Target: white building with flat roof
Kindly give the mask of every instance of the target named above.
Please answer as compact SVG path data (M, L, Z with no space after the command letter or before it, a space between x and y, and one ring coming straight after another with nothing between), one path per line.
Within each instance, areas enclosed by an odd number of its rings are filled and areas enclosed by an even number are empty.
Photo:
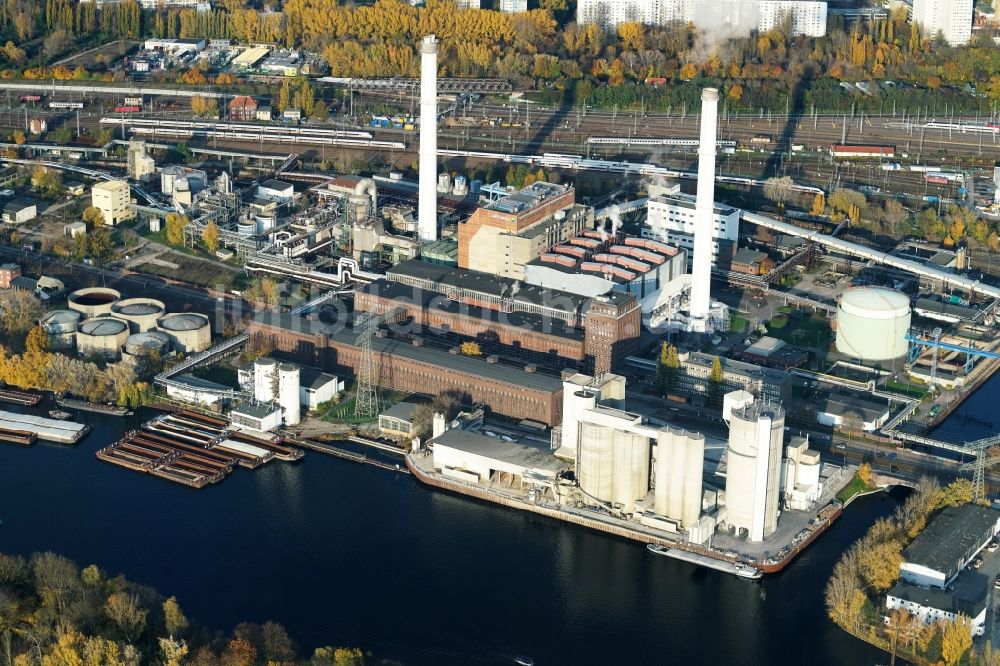
M763 32L783 26L784 21L789 20L792 34L816 37L824 36L826 32L828 8L827 3L810 0L761 0L757 5L759 14L758 23L758 30Z
M933 39L940 33L948 44L953 46L964 45L968 43L971 37L974 8L974 0L913 0L911 20L920 27L923 37Z
M647 205L647 221L640 231L643 237L659 240L688 250L689 257L692 253L696 220L695 197L684 194L664 194L649 198ZM718 258L721 245L727 252L731 252L739 238L740 210L716 203L713 212L713 264Z

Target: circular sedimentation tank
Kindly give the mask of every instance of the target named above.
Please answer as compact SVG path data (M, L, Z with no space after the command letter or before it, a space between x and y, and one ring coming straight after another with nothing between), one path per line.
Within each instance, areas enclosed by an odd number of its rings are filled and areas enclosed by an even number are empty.
M866 361L881 361L894 359L905 355L907 351L906 335L910 327L911 313L909 297L899 291L882 287L856 287L845 291L841 298L837 315L836 349L840 353Z
M50 335L58 335L71 333L75 333L83 316L79 311L71 310L54 310L45 314L39 321L40 324L45 332Z
M157 320L164 316L166 311L164 303L156 299L142 298L131 298L118 301L111 307L111 314L128 322L132 331L141 333L156 328Z
M75 343L76 332L84 315L78 311L72 310L54 310L45 314L38 322L48 337L50 349L64 349L71 348Z
M204 314L186 312L170 314L158 319L157 326L170 337L176 350L181 353L187 354L204 350L211 346L211 329L209 319Z
M120 300L121 294L117 290L101 287L79 289L70 293L67 299L69 308L80 312L87 317L92 317L104 314L110 314L114 304Z
M169 351L171 340L167 334L159 331L147 331L129 335L125 343L125 353L134 356L148 356L152 354L157 354L162 355Z
M82 323L76 333L76 341L78 354L116 358L129 335L129 327L127 322L110 317L96 317L87 320Z

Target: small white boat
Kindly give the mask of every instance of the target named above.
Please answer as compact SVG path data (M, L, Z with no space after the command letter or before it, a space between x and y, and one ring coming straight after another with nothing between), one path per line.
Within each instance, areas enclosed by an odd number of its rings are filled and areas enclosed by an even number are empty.
M54 419L63 420L69 419L73 415L66 411L57 409L53 409L48 412L49 416Z
M521 655L516 655L513 662L519 666L534 666L534 662L532 658L527 656Z

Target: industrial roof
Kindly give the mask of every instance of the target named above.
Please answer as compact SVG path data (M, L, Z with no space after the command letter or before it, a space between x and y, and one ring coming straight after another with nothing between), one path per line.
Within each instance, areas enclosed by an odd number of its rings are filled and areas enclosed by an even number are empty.
M830 394L826 399L823 409L826 413L842 416L856 414L865 422L875 421L889 413L889 406L883 403L840 394Z
M443 446L530 469L534 468L544 470L554 474L562 470L565 466L546 450L490 437L469 430L451 429L431 441L434 446Z
M512 294L512 301L540 306L569 314L583 313L587 308L583 307L592 299L584 296L524 283L508 278L501 277L482 272L440 265L414 259L399 263L387 271L387 278L394 282L405 282L409 280L425 281L431 284L479 292L487 295L500 297ZM599 298L615 304L622 304L636 298L632 295L622 292L610 292Z
M219 391L231 389L232 387L218 383L187 373L176 376L172 379L183 384L192 389L197 389ZM130 336L130 339L135 336Z
M736 251L731 262L748 265L758 263L767 257L766 253L759 251L746 248L741 248Z
M914 310L919 314L924 312L949 315L961 319L972 319L979 311L975 308L928 298L918 298L914 306Z
M951 572L961 560L991 537L1000 513L993 509L974 504L967 504L956 507L947 507L931 519L925 528L903 552L903 557L906 562L921 565L935 571Z
M236 65L246 67L251 67L270 53L270 49L263 47L253 47L246 50L231 61Z
M259 186L267 189L278 190L286 190L293 187L292 184L274 179L268 179L259 183Z
M262 419L275 412L281 410L281 407L276 404L269 403L249 402L233 408L230 413L234 413L248 416L252 418Z
M485 207L490 210L512 214L519 214L532 209L548 199L565 193L571 189L569 186L549 183L539 181L526 186L517 192L509 194Z
M960 613L973 618L979 615L987 604L988 580L986 576L977 572L971 572L982 579L981 584L974 587L970 586L962 586L954 591L949 591L939 588L925 588L903 581L899 582L889 590L888 595L923 606L938 609L956 614Z
M745 349L744 353L766 357L776 352L785 346L786 343L780 339L769 336L764 336Z
M418 405L412 402L403 401L397 403L391 407L380 413L380 416L384 416L398 419L407 422L411 421L414 413Z
M377 337L372 341L375 353L392 355L478 377L485 377L498 382L539 391L555 392L560 390L562 385L559 379L537 372L527 372L521 367L514 367L502 364L488 364L485 360L451 353L428 346L418 347L403 341ZM327 335L330 339L343 344L357 346L357 336L354 330L338 325L329 325L297 315L282 313L265 312L254 318L258 323L309 335Z
M694 210L696 206L696 196L679 193L677 194L664 194L653 197L652 201L662 203L664 203L687 209ZM714 202L713 211L714 214L727 217L737 212L737 209Z
M428 310L463 315L487 322L495 322L527 329L573 340L582 340L584 336L583 329L571 325L565 321L524 312L512 312L502 313L498 311L453 301L440 294L410 287L402 284L389 282L381 279L362 287L358 290L378 295L384 298L409 303L415 303Z

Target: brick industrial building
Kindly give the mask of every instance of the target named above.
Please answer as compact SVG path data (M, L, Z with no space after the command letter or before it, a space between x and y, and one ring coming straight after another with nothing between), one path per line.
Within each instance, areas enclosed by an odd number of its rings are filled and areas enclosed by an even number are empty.
M641 324L641 312L635 295L614 291L593 298L522 283L512 279L413 260L399 264L388 271L387 278L358 291L355 296L355 310L383 313L399 307L396 319L406 318L429 334L451 335L480 342L484 351L599 374L612 371L637 350Z
M470 402L483 403L495 412L514 418L536 420L552 426L561 422L562 386L560 378L534 372L531 366L513 366L460 355L426 345L420 339L412 343L378 336L373 342L379 385L403 392L433 395L452 391ZM338 325L326 325L316 319L287 314L265 313L252 320L248 329L257 344L278 352L290 360L340 376L355 375L360 362L360 351L354 330Z

